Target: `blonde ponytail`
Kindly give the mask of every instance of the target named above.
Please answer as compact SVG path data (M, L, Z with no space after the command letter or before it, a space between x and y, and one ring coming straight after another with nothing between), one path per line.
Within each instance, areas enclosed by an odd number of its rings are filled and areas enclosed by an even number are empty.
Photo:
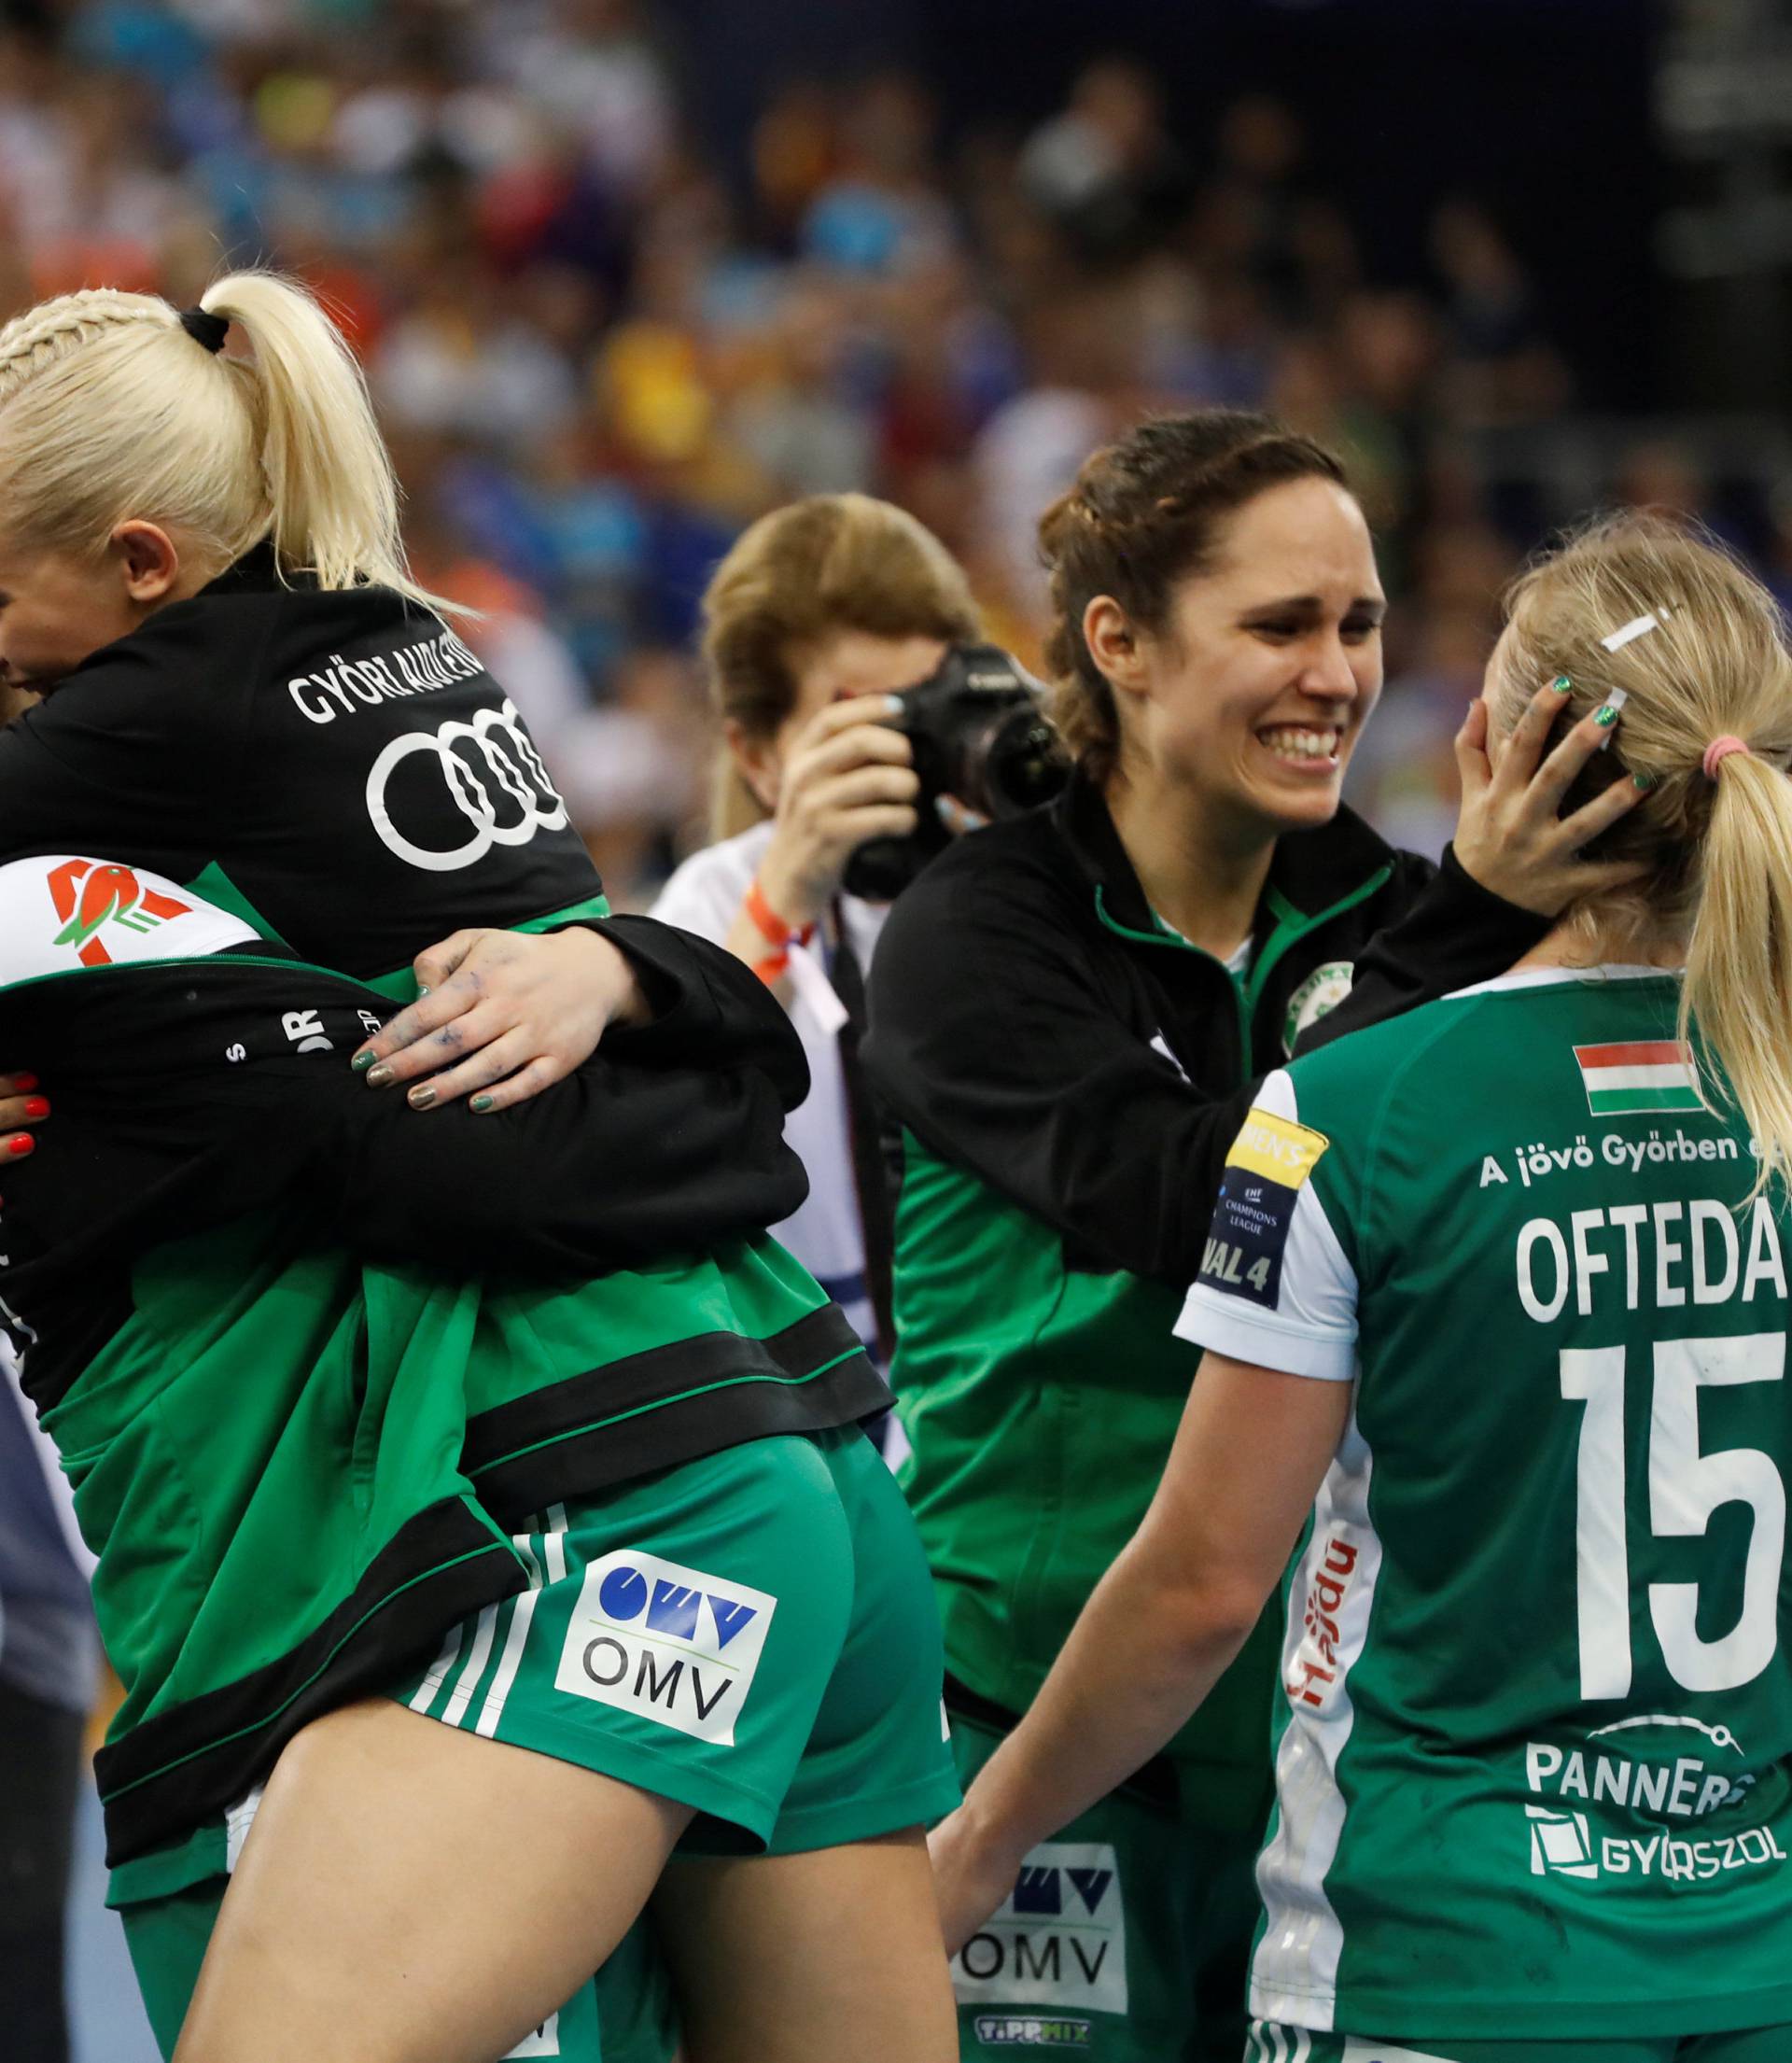
M379 583L438 613L455 608L411 579L399 538L397 484L358 366L324 310L301 286L266 272L242 272L215 282L199 303L246 339L253 356L216 355L188 333L172 305L155 296L92 288L38 304L0 330L0 533L15 545L97 553L118 523L135 516L168 526L204 570L214 574L268 538L282 574L308 573L325 589Z
M1784 618L1768 590L1713 540L1663 519L1635 514L1599 521L1522 574L1507 596L1508 621L1489 681L1494 724L1508 731L1535 689L1559 676L1570 681L1565 712L1575 720L1620 695L1622 712L1609 750L1596 756L1562 802L1566 814L1611 781L1637 778L1649 791L1589 851L1589 858L1634 864L1639 878L1572 913L1591 934L1633 941L1640 958L1667 943L1686 947L1679 1031L1701 1056L1701 1094L1711 1103L1734 1098L1761 1155L1752 1198L1773 1177L1792 1177L1792 662ZM1733 739L1746 748L1719 757L1712 748ZM1706 1060L1715 1060L1724 1084L1712 1080Z
M1719 1062L1757 1144L1761 1159L1751 1198L1772 1177L1792 1174L1792 782L1782 769L1750 751L1729 753L1713 771L1715 789L1702 850L1701 885L1688 947L1679 1029L1685 1040L1692 1024Z

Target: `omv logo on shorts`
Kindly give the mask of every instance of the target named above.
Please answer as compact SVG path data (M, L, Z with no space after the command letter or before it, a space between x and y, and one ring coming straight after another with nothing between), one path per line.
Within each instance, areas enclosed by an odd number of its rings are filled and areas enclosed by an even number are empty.
M735 1719L750 1690L777 1600L768 1593L686 1567L643 1551L621 1549L588 1565L556 1671L555 1687L721 1745L734 1745Z
M979 2033L986 2045L1069 2045L1066 2016L1092 2011L1124 2014L1127 2010L1126 1915L1114 1847L1108 1843L1046 1843L1027 1855L1009 1897L979 1931L966 1942L950 1966L959 2005L1011 2008L989 2017L997 2035Z

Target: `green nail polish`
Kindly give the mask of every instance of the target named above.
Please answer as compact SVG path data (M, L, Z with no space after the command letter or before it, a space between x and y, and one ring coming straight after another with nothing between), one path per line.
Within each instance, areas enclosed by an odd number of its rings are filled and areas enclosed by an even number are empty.
M365 1077L369 1087L381 1088L387 1085L393 1078L393 1072L389 1066L383 1064L371 1069Z
M1556 694L1565 695L1571 693L1573 689L1572 680L1564 674L1556 677L1550 684Z
M373 1065L376 1056L370 1050L357 1053L351 1060L351 1068L357 1073L364 1073Z
M1608 728L1617 721L1619 711L1609 704L1602 706L1594 714L1594 723L1603 728Z
M1633 785L1639 790L1645 792L1652 790L1657 784L1657 777L1648 773L1638 772L1633 775Z
M488 1094L480 1094L471 1098L470 1108L474 1113L483 1114L490 1111L494 1106L495 1098Z
M429 986L426 985L420 985L417 990L417 994L419 999L426 997L431 992Z

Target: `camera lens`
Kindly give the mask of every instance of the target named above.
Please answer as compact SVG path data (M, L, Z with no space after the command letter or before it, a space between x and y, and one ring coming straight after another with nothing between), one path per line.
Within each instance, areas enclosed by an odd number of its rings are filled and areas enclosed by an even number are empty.
M967 749L965 758L966 785L959 794L971 807L992 818L1009 818L1052 799L1063 786L1069 771L1054 730L1034 707L1011 708L993 720Z

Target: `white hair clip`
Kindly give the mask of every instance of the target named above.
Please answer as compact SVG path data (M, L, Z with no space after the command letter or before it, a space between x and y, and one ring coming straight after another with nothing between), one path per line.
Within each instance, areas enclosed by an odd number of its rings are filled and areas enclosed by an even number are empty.
M1628 693L1619 687L1611 691L1606 697L1603 707L1611 711L1614 723L1628 700ZM1601 740L1597 750L1602 752L1608 751L1612 740L1612 733L1609 728L1605 737Z
M1614 653L1632 642L1658 629L1673 613L1672 606L1662 605L1658 611L1645 613L1631 620L1600 640L1601 647L1609 653ZM1607 695L1604 706L1616 715L1628 702L1628 694L1621 688L1616 688ZM1603 751L1608 751L1612 740L1609 731L1597 749Z
M1615 653L1630 643L1658 629L1673 612L1672 607L1664 605L1656 612L1649 612L1637 616L1600 640L1602 648L1608 653Z

